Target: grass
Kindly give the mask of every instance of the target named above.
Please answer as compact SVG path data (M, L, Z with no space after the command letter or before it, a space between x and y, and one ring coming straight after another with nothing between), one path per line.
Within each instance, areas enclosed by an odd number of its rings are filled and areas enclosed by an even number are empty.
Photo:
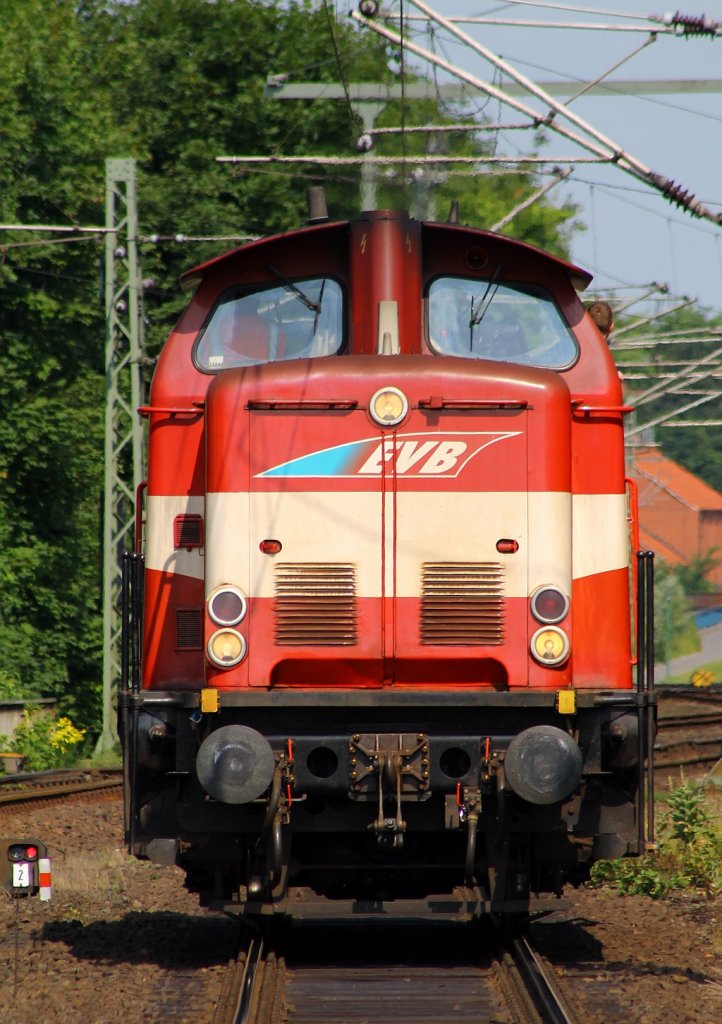
M100 892L112 892L123 891L126 887L125 877L129 867L134 866L123 849L102 849L67 855L55 854L52 863L53 886L57 891L66 894L96 894Z

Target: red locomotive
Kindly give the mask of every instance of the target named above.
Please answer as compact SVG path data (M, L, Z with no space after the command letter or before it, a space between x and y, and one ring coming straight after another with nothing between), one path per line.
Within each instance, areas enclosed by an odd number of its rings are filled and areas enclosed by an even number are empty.
M289 887L309 889L320 897L383 900L462 894L465 908L524 915L541 896L584 878L595 859L640 852L647 839L645 794L652 730L650 557L632 560L634 516L625 481L622 394L612 357L576 293L591 280L586 272L519 241L452 223L420 223L399 212L378 211L346 223L324 220L243 246L187 273L196 292L158 359L149 405L149 464L143 541L128 562L128 672L120 701L127 774L126 828L132 853L181 866L204 902L284 906Z

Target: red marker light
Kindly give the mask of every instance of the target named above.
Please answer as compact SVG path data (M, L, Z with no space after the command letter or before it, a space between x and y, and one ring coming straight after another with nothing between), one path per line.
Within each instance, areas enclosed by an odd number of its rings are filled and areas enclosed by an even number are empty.
M569 609L569 602L567 596L558 587L551 586L538 588L531 597L531 612L538 621L546 623L556 623L562 621Z
M281 542L275 539L266 539L261 542L259 546L262 553L273 555L278 554L282 550L282 546Z
M9 861L18 862L37 859L38 855L38 848L32 845L17 844L9 847L7 853Z
M518 552L519 545L517 541L512 539L499 539L496 544L496 549L501 553L512 554Z

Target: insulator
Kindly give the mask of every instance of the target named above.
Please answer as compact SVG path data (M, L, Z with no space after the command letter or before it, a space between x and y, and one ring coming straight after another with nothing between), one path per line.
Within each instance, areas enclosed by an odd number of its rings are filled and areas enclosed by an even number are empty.
M663 194L672 201L677 203L682 206L685 206L691 197L689 192L685 190L682 186L670 179L665 186L663 190Z
M681 207L699 216L703 216L705 211L703 204L695 197L693 193L687 191L680 185L675 183L672 179L668 179L661 188L663 195L672 202Z
M685 15L678 11L673 16L671 23L675 28L680 29L683 36L715 36L719 27L719 23L712 20L705 15L697 16Z

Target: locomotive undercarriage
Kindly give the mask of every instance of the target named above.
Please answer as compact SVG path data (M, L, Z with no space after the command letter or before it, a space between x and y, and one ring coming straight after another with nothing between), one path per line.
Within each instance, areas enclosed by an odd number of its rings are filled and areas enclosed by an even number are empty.
M638 754L646 749L647 701L643 693L611 691L577 696L573 715L559 714L555 693L373 694L374 706L359 704L358 693L321 693L257 695L222 694L216 712L202 713L199 694L125 694L120 698L129 777L126 825L131 852L164 863L178 863L186 872L188 885L207 904L285 909L288 890L307 889L321 897L371 901L421 899L437 894L474 893L477 908L505 915L526 912L536 894L560 894L564 882L583 882L594 860L639 852L645 840L638 795L645 785ZM547 803L530 803L511 788L504 766L512 739L542 728L560 731L581 751L581 777L571 793ZM203 742L234 731L250 741L250 759L268 747L273 753L271 781L261 794L245 802L229 803L210 794L200 783L197 761ZM223 750L214 752L215 763L223 763Z

